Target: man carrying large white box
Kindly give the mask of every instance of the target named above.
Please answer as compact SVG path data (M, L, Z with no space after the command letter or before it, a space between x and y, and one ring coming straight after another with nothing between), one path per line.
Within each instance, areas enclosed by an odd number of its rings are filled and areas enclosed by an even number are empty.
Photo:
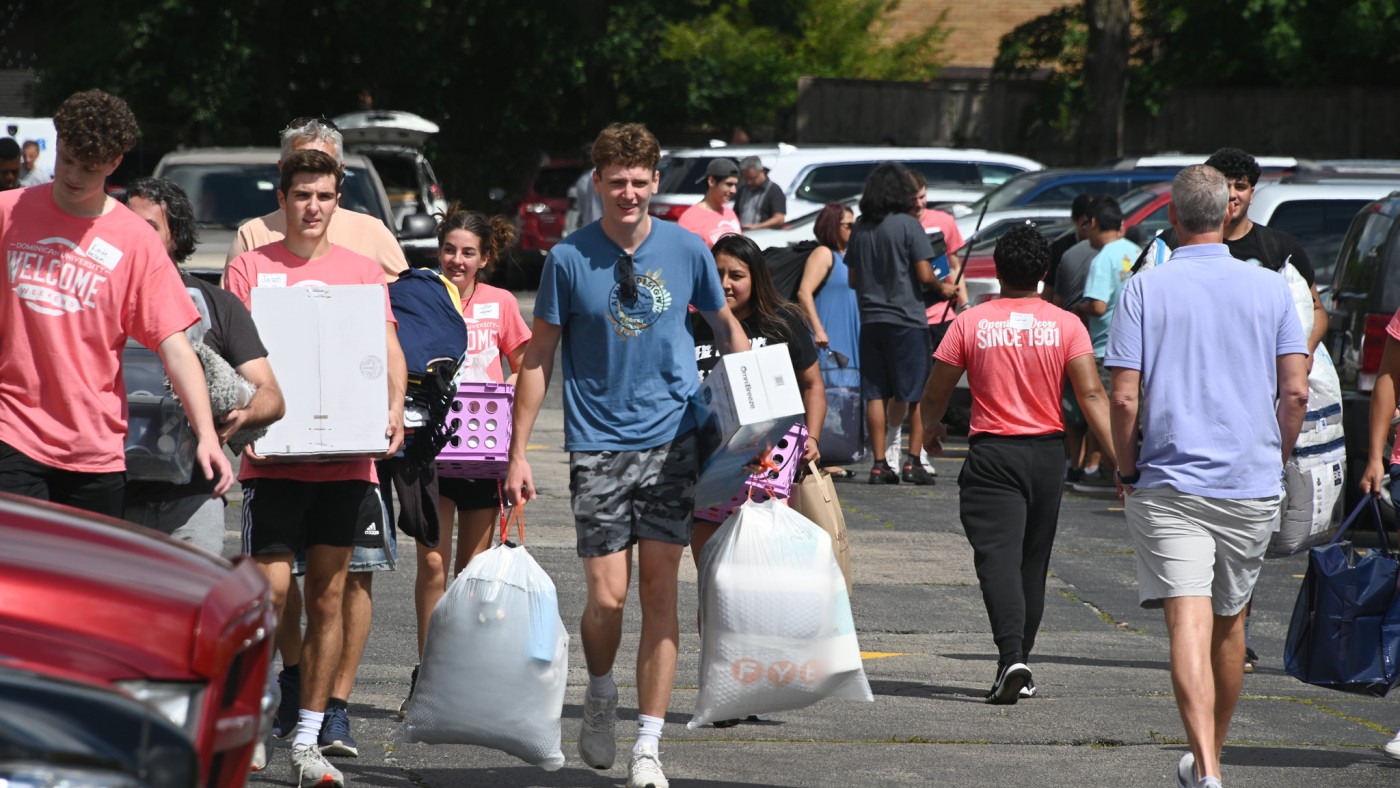
M305 548L307 629L301 663L301 701L291 760L301 780L323 785L344 786L343 775L322 756L317 742L341 649L343 593L352 546L358 536L390 527L379 494L373 456L392 456L401 446L406 370L383 275L378 263L330 243L325 231L338 202L343 173L337 161L319 150L295 152L282 163L279 202L288 219L285 239L244 253L228 264L223 285L250 306L264 338L269 339L269 359L282 382L288 405L288 427L309 418L296 403L325 404L325 397L304 397L305 387L322 383L305 379L307 363L294 352L274 347L288 338L264 323L298 318L281 312L269 319L260 290L266 288L306 287L304 304L320 301L312 311L333 314L339 310L330 303L340 296L339 285L375 286L381 294L371 308L384 311L384 339L366 338L372 347L356 347L352 331L322 335L334 320L317 329L317 336L290 337L306 343L323 345L316 368L323 370L348 356L361 377L381 384L387 423L379 446L354 459L326 462L269 463L248 451L240 471L244 497L243 551L252 554L269 581L280 618L290 583L295 552ZM334 432L347 412L313 408L310 419L326 415L326 435ZM337 444L322 437L318 445L334 453ZM359 314L360 323L379 325L367 315Z

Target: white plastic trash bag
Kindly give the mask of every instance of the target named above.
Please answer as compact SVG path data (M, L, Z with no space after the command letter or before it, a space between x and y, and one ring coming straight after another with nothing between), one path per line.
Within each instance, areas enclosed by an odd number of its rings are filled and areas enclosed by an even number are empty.
M471 744L497 749L553 772L566 763L561 748L561 717L568 671L568 634L559 616L555 584L524 548L507 543L490 549L473 559L434 608L415 691L409 703L402 734L404 740L436 744Z
M825 698L874 701L863 668L845 583L827 532L778 500L741 505L710 540L703 553L700 574L701 636L700 686L695 712L688 727L695 728L711 722L802 708Z

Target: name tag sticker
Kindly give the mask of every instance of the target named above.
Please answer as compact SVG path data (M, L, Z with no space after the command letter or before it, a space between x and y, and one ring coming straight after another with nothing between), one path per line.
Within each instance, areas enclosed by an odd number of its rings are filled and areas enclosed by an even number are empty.
M1011 312L1009 318L1009 326L1014 330L1031 330L1034 326L1034 315L1026 313L1019 313Z
M122 251L100 238L94 238L86 252L87 256L110 271L114 270L123 255Z
M478 319L499 319L500 315L500 307L499 303L481 303L473 305L473 318Z
M283 273L259 273L257 276L257 287L287 287L287 274Z

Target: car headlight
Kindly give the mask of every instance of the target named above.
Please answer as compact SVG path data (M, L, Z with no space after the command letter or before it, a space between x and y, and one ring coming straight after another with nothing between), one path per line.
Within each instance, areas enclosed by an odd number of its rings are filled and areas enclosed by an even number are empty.
M0 788L141 788L140 783L129 775L116 772L68 767L57 767L49 764L17 762L0 764Z
M184 730L193 740L197 739L204 685L196 683L164 682L141 680L116 681L114 684L138 700L154 708L174 724Z

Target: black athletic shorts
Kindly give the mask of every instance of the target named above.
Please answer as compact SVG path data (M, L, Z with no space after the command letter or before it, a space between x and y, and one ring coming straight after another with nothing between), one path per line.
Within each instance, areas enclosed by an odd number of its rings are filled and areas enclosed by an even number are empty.
M299 553L307 547L319 545L350 547L361 543L382 548L388 523L377 485L364 481L309 482L285 479L262 478L245 481L243 487L242 550L249 554Z
M501 506L497 481L492 479L481 480L446 477L439 476L438 481L438 491L440 498L450 499L460 510L497 509Z

